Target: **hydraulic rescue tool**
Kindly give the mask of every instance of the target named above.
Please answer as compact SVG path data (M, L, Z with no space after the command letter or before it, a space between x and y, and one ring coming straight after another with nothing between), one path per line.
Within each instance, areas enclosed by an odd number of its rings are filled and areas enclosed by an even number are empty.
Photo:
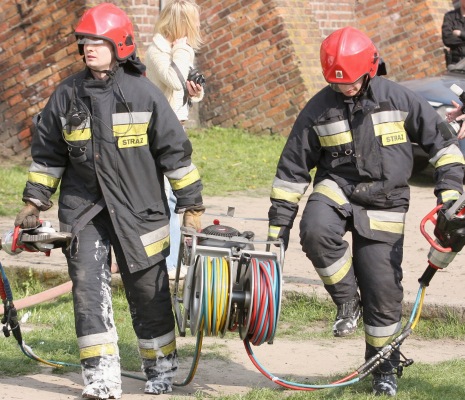
M341 379L327 384L315 385L303 384L282 379L268 372L257 360L250 345L273 344L281 309L282 285L282 275L285 251L282 241L256 240L254 233L250 231L240 232L232 227L220 224L218 220L200 232L182 228L180 249L173 294L173 307L180 336L185 336L187 331L192 335L197 335L196 349L188 376L180 383L174 383L175 386L184 386L191 382L197 368L204 336L224 336L227 331L238 333L251 361L262 374L275 383L288 389L309 391L350 385L358 382L372 372L391 355L414 330L420 318L426 288L437 270L448 266L465 244L465 193L449 209L440 204L424 217L419 229L431 245L427 268L419 280L420 286L410 317L400 334L357 369ZM18 254L22 251L39 251L47 253L52 249L69 243L70 234L55 232L47 222L31 230L21 230L17 228L3 236L2 248L10 254ZM31 358L51 366L80 366L61 362L42 360L23 342L11 291L7 278L0 263L0 292L5 309L2 321L5 337L12 332L25 354ZM403 359L397 369L397 374L401 376L403 367L412 364L413 360L405 358L401 352ZM427 232L425 226L429 222L434 223L434 240ZM182 266L187 266L187 273L181 288L180 271ZM140 375L122 374L131 378L145 380ZM226 217L234 218L234 211L228 210Z
M71 234L66 233L56 232L49 221L42 221L38 227L30 229L22 229L18 226L10 230L4 234L0 241L0 249L11 255L17 255L24 251L31 252L42 252L49 256L52 249L65 246L71 238ZM23 340L19 323L17 310L13 301L13 294L7 276L0 262L0 294L4 307L3 316L1 320L3 327L2 329L5 337L9 337L12 332L24 354L29 357L50 366L60 366L42 359L35 355L30 347L25 344Z

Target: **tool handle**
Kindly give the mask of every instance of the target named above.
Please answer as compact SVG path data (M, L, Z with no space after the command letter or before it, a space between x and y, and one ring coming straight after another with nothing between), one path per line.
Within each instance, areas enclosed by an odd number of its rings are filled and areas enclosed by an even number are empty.
M425 226L428 221L432 222L435 227L437 222L436 216L437 212L442 208L442 204L441 204L437 206L426 215L422 220L420 224L420 230L423 235L427 240L433 248L440 252L451 252L453 248L449 247L445 248L443 247L432 238L426 231Z
M438 269L438 268L431 264L429 264L422 275L418 280L419 283L424 287L428 287L431 280L434 276Z

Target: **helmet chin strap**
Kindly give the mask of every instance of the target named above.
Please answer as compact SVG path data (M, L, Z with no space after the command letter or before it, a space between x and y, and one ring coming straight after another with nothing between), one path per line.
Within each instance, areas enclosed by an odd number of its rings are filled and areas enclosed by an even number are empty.
M102 74L103 73L109 77L113 77L115 75L116 69L117 69L119 65L118 63L114 63L113 67L111 69L107 69L99 70L87 66L90 70L98 74Z

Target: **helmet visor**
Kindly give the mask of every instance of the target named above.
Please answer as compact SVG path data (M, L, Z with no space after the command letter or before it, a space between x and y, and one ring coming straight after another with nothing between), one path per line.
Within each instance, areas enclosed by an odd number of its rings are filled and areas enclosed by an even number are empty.
M104 40L102 39L93 38L85 37L79 37L77 43L78 41L78 45L97 45L104 44Z

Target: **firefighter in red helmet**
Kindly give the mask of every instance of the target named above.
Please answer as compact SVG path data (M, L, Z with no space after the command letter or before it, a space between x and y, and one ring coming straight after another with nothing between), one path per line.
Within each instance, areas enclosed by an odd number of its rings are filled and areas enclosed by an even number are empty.
M23 195L24 207L16 217L15 225L31 229L39 224L39 213L52 207L51 197L60 185L58 208L60 230L73 233L71 243L64 251L72 281L75 324L84 384L83 397L94 399L120 398L122 394L119 351L111 298L111 275L112 249L115 254L125 291L142 361L142 369L146 376L145 394L160 394L172 391L172 381L178 366L175 336L175 326L165 259L169 253L169 210L164 188L164 175L168 178L177 198L176 212L184 214L184 226L200 230L200 217L203 212L200 175L191 160L192 146L176 116L163 93L144 76L145 67L136 55L133 27L127 15L113 4L103 3L84 12L75 30L79 50L86 64L84 70L66 79L59 85L38 117L31 148L32 162Z
M412 143L417 143L429 154L431 163L435 168L435 192L438 202L447 207L462 193L464 159L457 145L457 140L451 127L443 121L428 103L403 87L376 74L381 56L372 41L362 32L352 27L336 30L322 42L320 56L323 75L329 84L313 97L299 114L280 157L272 186L269 216L269 239L281 238L287 248L290 232L297 214L300 200L311 182L310 171L315 168L312 191L304 208L300 222L300 243L337 307L337 314L333 327L333 334L338 337L353 334L363 313L366 346L365 357L369 359L399 333L401 326L403 292L402 283L402 259L405 217L409 204L409 180L413 166ZM401 362L399 350L395 352L373 372L373 390L375 394L395 395L397 391L396 373ZM351 231L351 250L345 234Z

